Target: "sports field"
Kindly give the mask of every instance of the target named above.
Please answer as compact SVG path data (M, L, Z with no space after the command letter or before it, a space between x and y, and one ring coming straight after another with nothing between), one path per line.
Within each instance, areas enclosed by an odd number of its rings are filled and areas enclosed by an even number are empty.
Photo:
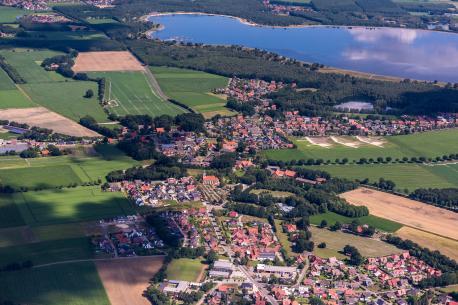
M333 212L325 212L327 213L318 214L310 216L310 223L315 225L319 225L322 220L326 220L328 227L334 224L338 221L342 224L348 224L355 220L359 221L360 224L365 224L370 225L380 230L387 232L395 232L401 228L402 224L386 219L371 215L361 217L357 218L353 218L340 215Z
M88 75L95 77L104 77L106 80L106 86L105 99L110 102L109 111L121 116L128 114L147 114L153 117L165 114L173 116L185 112L180 107L162 99L155 91L149 82L144 72L123 71L125 72L92 72Z
M129 215L134 213L133 209L128 200L120 193L102 192L99 186L94 187L81 187L56 190L49 190L34 192L15 193L12 197L13 201L18 207L25 222L30 225L42 225L95 220L118 215Z
M350 143L346 145L337 143L333 141L330 146L324 147L319 145L313 144L307 139L294 139L293 142L297 145L297 149L287 150L269 150L264 153L268 158L281 160L314 159L331 160L347 158L351 161L363 158L372 158L375 160L379 157L390 157L394 160L397 158L401 159L404 157L436 157L456 153L458 150L458 129L452 129L419 133L409 135L384 137L383 139L385 143L381 146L373 145L359 141L354 138L344 137L342 143ZM357 147L351 145L358 141Z
M333 232L327 229L323 229L312 227L310 229L312 233L312 239L316 245L322 242L326 243L326 248L322 249L315 247L314 253L322 257L330 257L334 256L340 258L344 257L339 252L348 244L356 247L364 257L375 257L388 255L401 252L403 251L383 241L357 236L352 234L344 233L340 231Z
M339 196L346 199L351 204L360 206L363 205L368 207L370 213L376 216L384 218L418 229L452 239L458 240L458 230L455 229L458 222L458 214L454 212L417 201L394 195L366 188L361 188L344 193Z
M179 258L181 259L175 259L168 265L166 273L167 273L167 279L172 280L195 281L197 281L205 265L203 265L199 259Z
M24 304L45 305L110 305L109 301L103 287L94 264L90 262L58 265L14 272L4 272L0 278L0 294L3 298Z
M367 178L372 182L378 181L381 178L391 180L396 183L396 188L401 190L406 189L412 191L418 188L445 188L458 186L458 164L428 165L411 163L407 164L375 164L359 165L355 164L312 166L306 168L323 170L329 173L333 176L345 178L352 180L357 179L362 180Z
M158 82L165 94L171 98L176 100L184 104L201 113L206 117L218 114L225 115L235 114L225 107L226 101L224 97L212 94L212 90L218 88L226 87L228 83L228 78L199 71L164 67L150 67Z

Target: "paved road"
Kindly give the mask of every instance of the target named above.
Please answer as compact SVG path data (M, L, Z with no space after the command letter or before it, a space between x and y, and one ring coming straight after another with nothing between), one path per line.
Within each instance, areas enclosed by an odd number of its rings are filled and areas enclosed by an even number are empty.
M278 301L272 296L271 296L267 290L264 286L264 284L257 281L252 277L250 271L244 266L239 266L240 271L242 271L250 282L254 284L259 290L260 293L270 304L275 305L279 305Z

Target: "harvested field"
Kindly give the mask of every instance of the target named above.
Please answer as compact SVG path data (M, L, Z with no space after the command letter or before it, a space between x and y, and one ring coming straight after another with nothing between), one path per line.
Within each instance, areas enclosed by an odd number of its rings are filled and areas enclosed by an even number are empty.
M456 241L429 233L416 229L408 227L404 227L397 231L395 235L400 237L403 239L408 239L414 242L419 244L420 246L428 248L432 250L438 250L443 254L455 260L458 260L458 241Z
M341 194L340 196L346 199L349 203L360 206L364 205L369 208L370 214L398 222L407 226L453 239L458 241L458 230L456 230L458 223L458 214L447 210L399 196L386 193L366 188L360 188L355 190Z
M130 52L126 51L110 51L106 52L83 52L79 53L76 59L75 64L73 67L73 72L86 72L127 71L144 71L144 67L142 65Z
M100 135L93 131L86 128L67 118L49 110L43 107L32 107L34 108L17 109L11 108L13 109L0 110L0 119L4 119L28 124L28 125L51 129L55 132L73 136L88 137L98 137Z
M341 137L334 136L330 136L331 140L338 144L353 148L358 148L362 143L353 139L349 137L339 136Z
M136 258L119 259L115 260L99 261L96 262L97 271L110 301L111 305L148 305L152 304L147 299L142 296L143 291L146 289L150 280L163 264L163 257L134 257Z

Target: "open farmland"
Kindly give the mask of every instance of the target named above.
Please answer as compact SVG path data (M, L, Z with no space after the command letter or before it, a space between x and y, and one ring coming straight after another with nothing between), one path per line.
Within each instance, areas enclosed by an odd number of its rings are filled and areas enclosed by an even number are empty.
M407 239L419 244L420 246L434 250L438 250L443 254L455 260L458 260L458 241L449 239L409 227L404 227L398 231L397 231L395 235L400 237L403 239Z
M81 187L57 190L50 190L34 192L17 193L13 195L13 201L18 207L26 223L30 225L39 225L64 223L91 220L95 220L112 216L132 214L133 210L128 200L121 193L102 192L98 186L96 187Z
M328 147L324 147L316 145L305 139L294 139L293 142L297 145L297 149L287 150L271 150L264 152L265 156L271 159L276 159L286 161L296 159L314 159L331 160L347 158L351 161L355 160L357 161L361 158L373 158L374 160L380 157L390 157L394 160L397 158L401 159L404 157L434 157L458 153L458 129L450 129L437 131L433 131L400 136L390 136L382 138L386 143L380 146L370 144L359 141L358 147L354 147L344 144L334 142ZM353 143L357 140L355 136L352 141Z
M458 214L447 210L399 196L386 193L365 188L360 188L355 190L341 194L340 196L345 199L351 204L360 206L363 205L368 207L370 213L376 216L388 219L417 229L453 239L458 241L458 230L455 229L458 222Z
M144 72L138 72L126 71L124 72L92 72L88 75L95 77L102 77L106 79L106 84L105 99L110 102L109 111L117 115L123 116L129 114L135 115L142 114L147 114L153 117L165 114L173 116L184 112L184 110L178 106L162 99L150 84Z
M65 117L57 113L50 111L43 107L34 107L32 108L18 109L12 108L10 109L0 110L0 118L21 123L25 123L30 126L34 126L51 129L55 132L80 137L98 137L100 135L93 131L88 129Z
M395 182L397 189L404 189L413 190L419 188L445 188L458 186L458 164L430 165L414 164L370 164L360 165L356 164L336 165L310 166L306 168L326 171L333 176L345 178L352 180L358 179L361 180L368 178L372 183L382 178Z
M4 298L25 304L44 305L111 305L98 275L96 268L92 262L58 265L13 272L4 273L0 278L0 295Z
M144 67L130 52L126 51L111 51L107 52L80 52L77 57L74 65L72 69L76 72L91 72L95 71L99 72L106 71L144 71Z
M0 228L4 228L24 225L25 224L17 207L13 202L11 195L7 194L0 195Z
M0 10L0 23L12 23L17 21L17 17L32 13L29 11L14 7L10 7L2 6Z
M166 95L190 107L194 110L201 113L207 117L218 114L225 115L235 114L225 107L226 101L224 97L219 96L212 94L212 90L218 88L226 87L228 83L228 78L203 72L183 69L162 67L151 67L150 69L154 74L159 84Z
M37 106L33 102L24 95L16 86L3 69L0 68L0 99L1 103L0 105L0 109L11 108L23 108Z
M124 259L97 261L96 264L97 270L109 299L111 305L148 305L152 304L146 298L142 296L143 292L147 287L150 280L153 276L161 267L163 263L163 257L134 257Z
M403 251L395 247L382 241L358 236L338 231L334 232L327 229L323 229L312 227L310 229L312 233L312 239L317 246L320 242L325 242L327 246L323 249L316 247L314 251L318 256L327 257L337 256L342 258L342 254L338 253L348 244L356 247L364 257L372 257L385 256Z
M199 259L179 258L181 259L175 259L168 265L166 273L167 273L167 279L172 280L195 281L197 281L205 265L203 265Z

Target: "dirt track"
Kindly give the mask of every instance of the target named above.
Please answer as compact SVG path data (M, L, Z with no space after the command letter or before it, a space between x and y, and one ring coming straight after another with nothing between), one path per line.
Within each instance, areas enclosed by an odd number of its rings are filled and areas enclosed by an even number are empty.
M79 53L75 61L75 64L72 68L74 72L85 72L124 71L144 71L145 69L142 65L130 52L126 51L109 51L105 52L83 52Z
M43 107L35 107L31 108L11 109L0 110L0 119L4 119L21 123L25 123L30 126L34 126L51 129L55 132L73 136L88 137L98 137L100 135L93 131L86 128L67 118L49 110Z
M340 195L350 203L359 206L364 205L368 207L371 214L401 223L408 226L456 240L458 240L458 214L450 211L417 201L412 200L402 197L366 188L360 188Z
M98 272L110 301L111 305L152 305L149 301L142 296L143 291L147 288L149 281L162 265L163 261L163 257L135 257L137 258L111 260L109 261L97 261L96 264Z

